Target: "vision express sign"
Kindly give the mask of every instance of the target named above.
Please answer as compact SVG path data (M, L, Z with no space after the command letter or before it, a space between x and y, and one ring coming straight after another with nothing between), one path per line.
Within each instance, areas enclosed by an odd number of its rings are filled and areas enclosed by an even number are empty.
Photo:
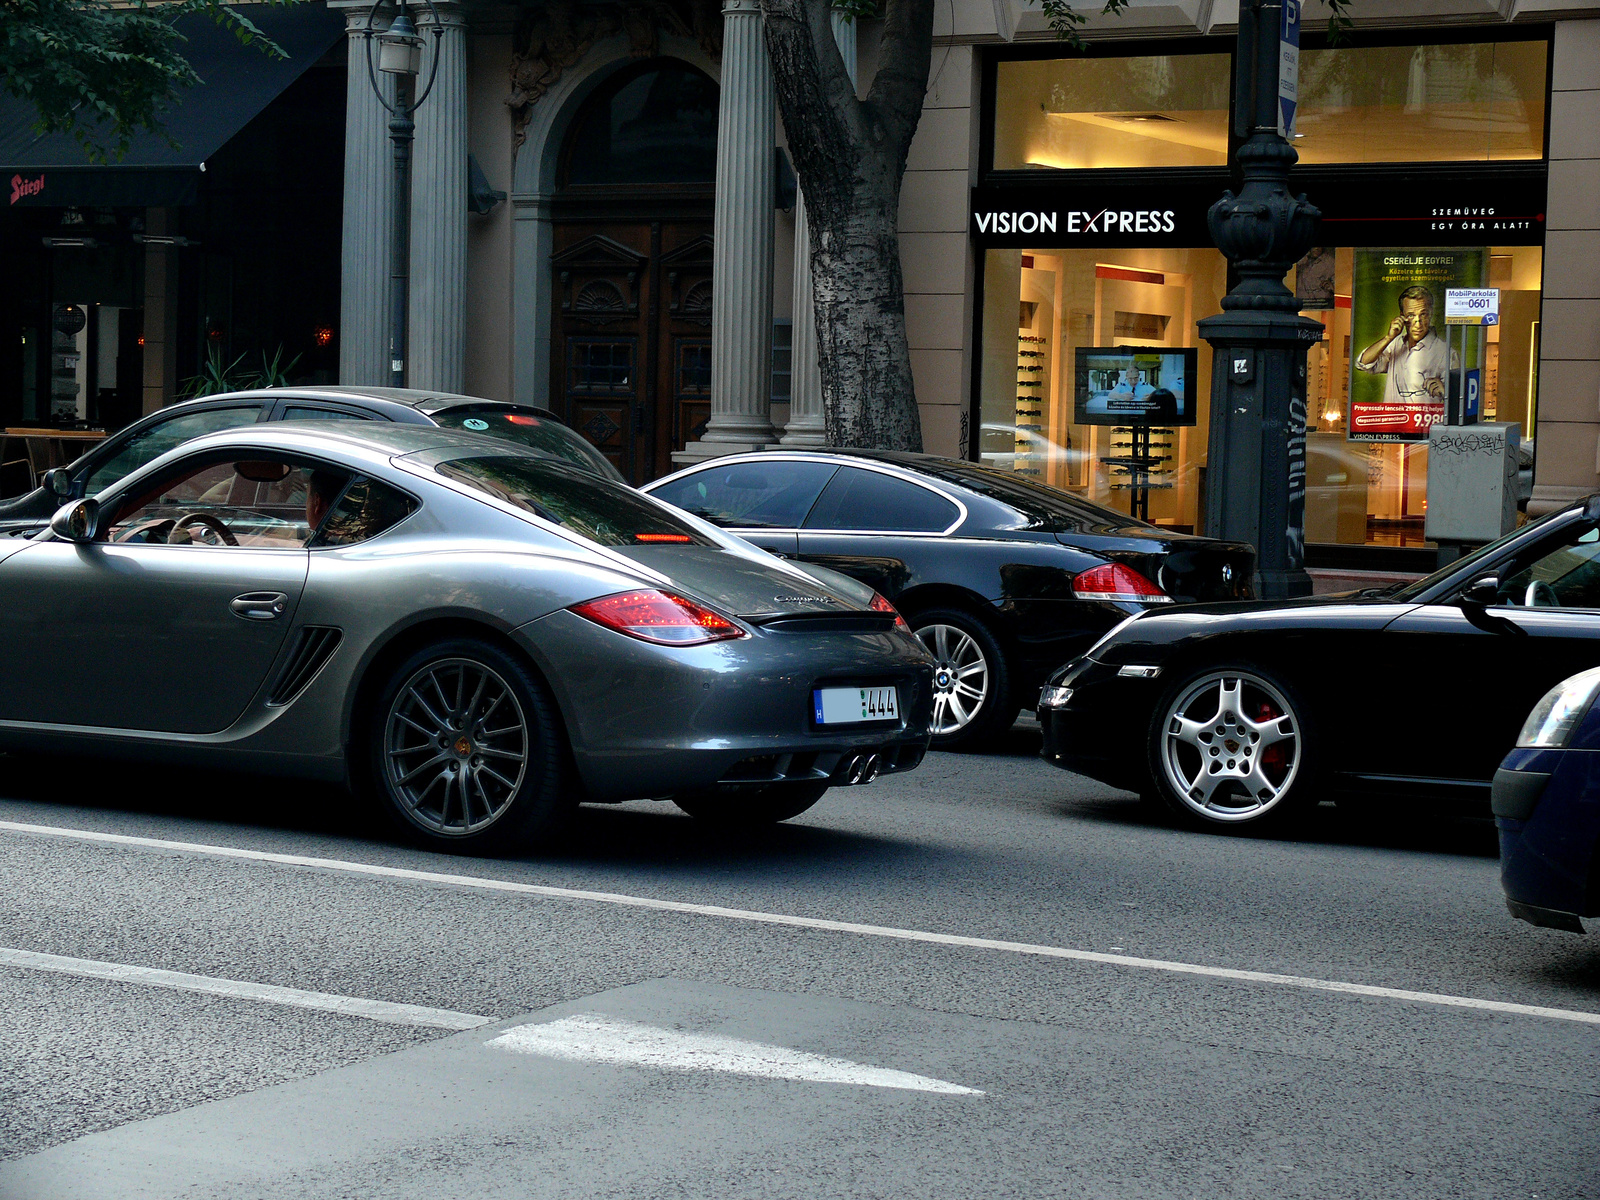
M1304 193L1324 213L1318 236L1325 245L1374 246L1542 245L1544 238L1545 179L1542 172L1490 180L1440 179L1400 174L1383 180L1318 177L1312 170L1295 171L1290 190ZM1213 245L1206 214L1231 185L1226 175L1196 179L1170 178L1158 184L1112 183L1102 186L989 186L970 192L969 231L976 244L1000 247L1200 247Z

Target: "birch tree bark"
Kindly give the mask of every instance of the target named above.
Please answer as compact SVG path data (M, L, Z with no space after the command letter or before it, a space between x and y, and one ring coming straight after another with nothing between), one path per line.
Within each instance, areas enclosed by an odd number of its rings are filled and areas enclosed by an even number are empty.
M920 452L922 437L906 333L898 229L900 189L909 147L919 121L930 70L934 0L886 0L879 66L866 99L859 99L831 32L831 0L762 0L766 39L778 101L811 232L811 259L827 444Z

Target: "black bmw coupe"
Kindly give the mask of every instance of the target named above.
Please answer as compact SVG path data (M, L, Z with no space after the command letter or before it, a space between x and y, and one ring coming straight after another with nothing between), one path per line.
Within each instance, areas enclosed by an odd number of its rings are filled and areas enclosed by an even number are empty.
M1245 599L1251 595L1254 555L1251 547L1164 530L1005 470L929 455L843 450L826 452L778 451L717 458L645 486L643 490L780 555L840 572L868 584L895 604L937 660L933 745L947 749L980 745L1010 726L1022 705L1032 704L1047 673L1077 655L1128 615L1181 602Z
M1046 761L1130 790L1159 794L1179 816L1204 826L1236 826L1291 813L1319 796L1384 796L1451 801L1487 815L1491 780L1534 702L1563 678L1600 663L1600 495L1564 508L1408 586L1295 601L1201 606L1138 615L1050 677L1039 698Z

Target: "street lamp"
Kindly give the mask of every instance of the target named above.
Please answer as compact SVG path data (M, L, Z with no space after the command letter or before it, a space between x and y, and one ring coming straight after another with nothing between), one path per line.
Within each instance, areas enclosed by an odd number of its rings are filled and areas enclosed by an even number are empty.
M1230 191L1208 211L1208 224L1214 240L1239 277L1221 303L1223 312L1198 322L1200 334L1214 346L1208 453L1206 534L1249 543L1257 548L1258 594L1269 599L1309 594L1312 586L1304 568L1307 347L1323 338L1323 325L1299 314L1300 302L1283 282L1286 271L1310 249L1321 212L1288 189L1289 170L1299 157L1282 133L1291 131L1297 69L1300 0L1240 0L1234 133L1243 140L1234 155L1243 182L1237 197Z
M394 198L390 261L391 290L390 357L391 386L404 387L408 333L411 154L415 130L414 113L428 97L436 77L443 26L432 0L427 0L435 46L429 79L421 95L413 100L412 94L421 65L422 41L408 13L406 0L399 0L396 13L388 28L376 37L379 44L376 70L395 78L395 102L386 100L374 69L372 45L374 38L373 21L378 7L375 3L369 14L365 32L369 81L378 100L390 114L389 132L393 144Z

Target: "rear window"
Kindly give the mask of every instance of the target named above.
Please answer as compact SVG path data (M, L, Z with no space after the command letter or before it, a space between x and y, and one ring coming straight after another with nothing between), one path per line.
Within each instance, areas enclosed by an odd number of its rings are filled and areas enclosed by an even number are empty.
M611 480L621 482L622 477L606 457L580 434L554 420L526 409L510 408L498 405L460 405L432 413L431 417L440 427L464 430L517 443L559 458Z
M651 489L652 496L714 523L739 528L798 528L838 466L830 463L802 462L740 462L732 455L728 460Z
M440 463L435 469L443 476L530 513L601 545L616 546L675 544L709 545L713 544L665 510L621 484L614 484L580 470L531 458L507 456L463 458Z
M923 486L876 472L844 466L830 481L805 521L806 530L840 530L886 532L942 532L955 523L961 513L955 504Z
M1128 530L1146 534L1151 527L1135 519L1044 484L1031 481L1012 472L949 460L938 463L937 474L1016 510L1026 518L1026 528L1050 532L1112 534Z

